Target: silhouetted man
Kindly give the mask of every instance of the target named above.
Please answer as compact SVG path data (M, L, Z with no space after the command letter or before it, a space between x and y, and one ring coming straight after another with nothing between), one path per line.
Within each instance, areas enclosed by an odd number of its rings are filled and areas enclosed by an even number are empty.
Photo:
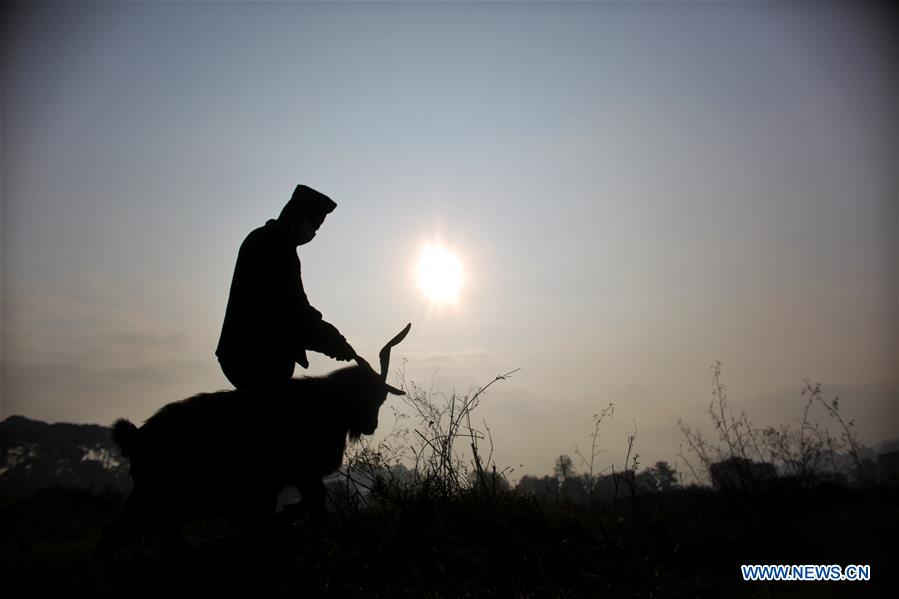
M292 378L295 363L308 367L306 350L318 351L338 360L347 361L355 357L355 351L335 327L322 319L321 313L310 305L302 284L300 263L295 248L312 240L325 218L337 205L330 198L304 185L298 185L278 218L251 232L241 245L234 272L223 326L216 353L225 376L237 389L273 386Z

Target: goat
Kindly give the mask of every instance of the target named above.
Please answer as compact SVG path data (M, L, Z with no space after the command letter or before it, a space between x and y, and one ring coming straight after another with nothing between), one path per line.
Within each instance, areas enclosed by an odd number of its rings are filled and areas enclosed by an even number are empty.
M302 495L302 508L322 516L325 508L325 488L321 478L337 470L342 461L347 441L375 433L379 411L388 393L401 395L405 392L386 383L391 348L401 342L411 329L411 322L380 350L380 374L359 356L356 364L320 377L292 378L283 385L263 390L234 390L200 394L162 407L139 428L122 418L113 425L112 438L130 462L133 487L120 513L104 529L96 549L97 556L105 558L139 535L158 534L164 551L192 549L178 527L198 515L220 516L244 533L273 519L278 493L294 483Z

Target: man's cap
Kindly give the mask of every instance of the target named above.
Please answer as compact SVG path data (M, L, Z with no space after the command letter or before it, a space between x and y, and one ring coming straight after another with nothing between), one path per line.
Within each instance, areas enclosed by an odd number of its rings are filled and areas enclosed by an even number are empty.
M323 221L326 215L330 213L336 208L337 204L327 196L307 186L301 184L296 186L291 198L282 210L278 220L289 222L293 222L297 216L304 214L308 215L319 222Z

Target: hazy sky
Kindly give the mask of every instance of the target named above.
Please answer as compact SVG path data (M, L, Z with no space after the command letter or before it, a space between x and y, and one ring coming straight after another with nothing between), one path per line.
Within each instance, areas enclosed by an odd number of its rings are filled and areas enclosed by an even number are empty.
M515 377L492 388L480 409L493 434L498 462L524 472L548 472L555 457L588 443L591 414L615 401L615 419L603 428L604 461L618 460L636 421L641 462L675 458L680 440L676 419L706 425L712 361L721 360L733 404L764 425L800 417L802 378L820 380L828 396L838 393L868 443L899 435L897 246L897 24L894 12L867 3L427 3L22 3L4 13L2 83L2 416L107 423L122 415L140 421L169 401L229 386L213 358L238 246L249 231L277 214L298 182L317 188L339 203L313 242L299 250L309 300L369 357L409 320L414 329L393 355L406 358L406 377L439 390L465 392L519 366ZM439 238L465 263L465 286L455 307L435 308L417 289L413 272L423 244ZM311 371L325 372L339 365L316 353Z

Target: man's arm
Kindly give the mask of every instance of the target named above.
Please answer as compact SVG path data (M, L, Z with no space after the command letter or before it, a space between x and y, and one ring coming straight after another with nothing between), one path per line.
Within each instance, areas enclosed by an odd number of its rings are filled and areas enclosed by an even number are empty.
M345 361L352 360L356 355L355 351L335 326L321 319L320 313L318 313L318 319L310 328L310 334L306 346L307 349L322 353L334 359Z
M305 355L305 350L320 352L334 359L348 361L354 358L356 354L345 338L335 326L323 320L321 312L311 306L305 292L302 282L299 260L297 259L295 269L296 279L292 284L292 302L298 318L298 338L303 340L303 347L296 348L297 362L308 368L308 362Z

